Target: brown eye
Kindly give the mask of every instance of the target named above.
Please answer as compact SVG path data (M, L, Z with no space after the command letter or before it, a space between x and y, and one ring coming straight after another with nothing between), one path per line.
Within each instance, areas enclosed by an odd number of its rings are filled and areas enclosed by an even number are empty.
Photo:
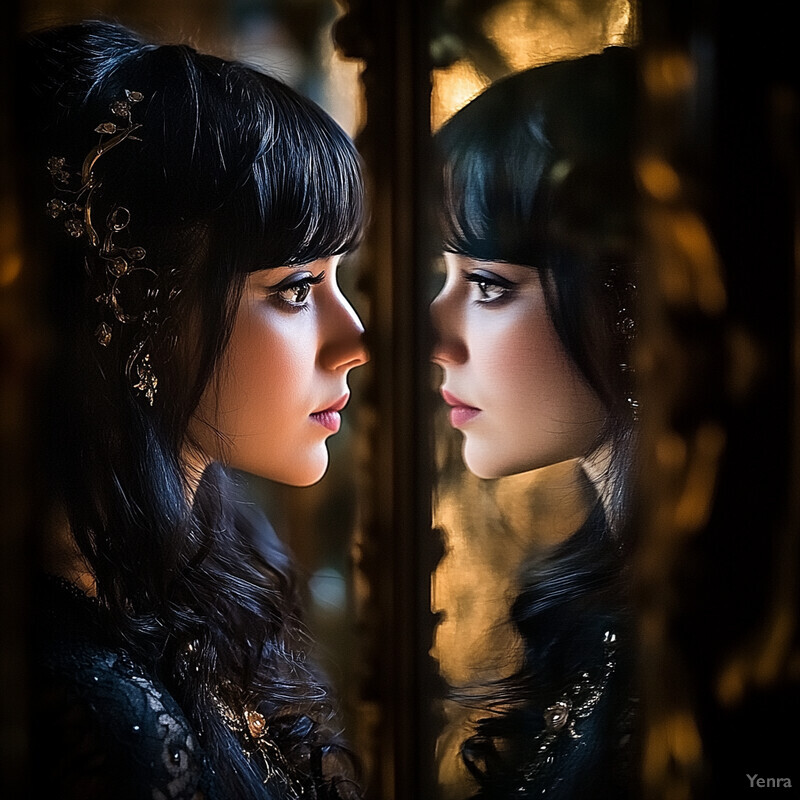
M497 276L490 276L483 273L471 273L464 276L466 281L475 287L477 296L474 301L479 304L485 305L500 301L510 296L513 291L514 287L511 283Z
M291 278L271 290L270 297L274 302L288 310L299 310L305 308L312 286L319 284L324 280L325 275L324 271L315 276L307 273L297 277Z
M480 302L490 302L504 296L507 290L505 288L484 280L474 282L480 292Z
M295 305L299 305L305 302L310 292L310 284L306 282L302 283L296 284L287 287L277 292L278 297L285 302Z

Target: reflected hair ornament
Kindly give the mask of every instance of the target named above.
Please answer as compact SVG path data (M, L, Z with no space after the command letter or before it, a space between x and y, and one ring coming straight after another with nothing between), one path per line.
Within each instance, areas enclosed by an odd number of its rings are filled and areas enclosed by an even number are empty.
M134 134L143 126L132 119L133 108L145 98L140 92L126 90L124 98L112 102L109 109L115 120L102 122L94 129L100 136L98 143L87 154L79 171L68 171L65 157L55 156L48 159L47 166L57 194L47 204L47 212L52 218L61 220L65 231L72 239L85 239L89 252L85 261L88 276L99 279L105 289L95 299L104 309L104 317L95 329L95 337L102 347L108 346L119 326L138 322L139 328L134 337L134 345L125 363L125 373L134 390L140 392L152 407L159 381L153 370L147 345L157 325L158 310L156 306L158 287L147 288L137 300L141 307L137 314L125 309L121 300L123 284L133 274L147 272L155 277L155 272L143 264L147 253L141 246L123 246L115 238L130 226L131 212L123 205L114 205L100 225L94 219L94 202L96 193L102 184L94 171L98 161L111 150L126 141L141 140Z
M613 296L615 307L614 334L626 357L619 365L625 386L625 398L630 410L633 420L637 421L639 417L639 402L637 394L635 368L631 362L632 354L630 350L637 335L636 310L638 289L633 280L623 278L619 270L612 266L603 287Z

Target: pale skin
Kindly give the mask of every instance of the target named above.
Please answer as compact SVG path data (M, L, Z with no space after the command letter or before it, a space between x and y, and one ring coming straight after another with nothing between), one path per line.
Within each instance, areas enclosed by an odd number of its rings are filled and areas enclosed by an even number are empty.
M502 262L481 261L457 254L445 253L446 281L431 307L437 339L432 358L443 370L441 391L450 408L451 423L463 433L463 458L468 469L479 478L492 479L532 470L590 454L596 442L606 415L602 404L563 347L548 313L539 273L530 267Z
M192 422L191 432L201 444L203 460L218 460L232 467L284 484L304 487L320 481L328 466L327 438L339 429L339 413L350 398L347 381L350 370L368 361L363 339L364 329L356 313L339 288L337 278L340 255L299 266L276 268L249 273L242 293L229 344L216 375L204 392Z

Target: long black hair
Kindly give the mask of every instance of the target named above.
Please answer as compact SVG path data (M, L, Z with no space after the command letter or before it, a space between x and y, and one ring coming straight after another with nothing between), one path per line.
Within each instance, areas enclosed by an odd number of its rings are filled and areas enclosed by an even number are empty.
M190 419L226 347L247 272L302 263L352 250L361 236L364 201L360 161L351 140L324 111L286 85L241 63L202 54L184 44L155 44L112 22L88 21L28 35L20 51L26 146L31 242L43 269L52 331L50 364L43 391L50 484L95 581L98 601L119 644L153 670L173 692L199 731L217 772L237 796L258 796L265 791L261 764L243 753L214 705L220 698L233 708L254 708L264 715L286 761L318 791L353 779L349 755L339 741L331 693L310 662L290 560L264 519L243 498L233 476L218 463L206 469L193 495L184 456L191 447ZM121 307L146 313L148 368L157 379L157 390L149 398L137 387L129 362L143 335L140 323L115 325L109 341L97 343L105 285L85 235L72 240L58 220L46 219L44 202L53 196L52 173L69 165L76 170L98 141L97 127L109 119L112 104L132 98L131 120L142 127L96 161L92 210L95 221L124 207L126 244L146 268L125 279Z
M498 81L450 119L435 136L442 167L441 232L444 250L479 259L525 265L540 272L549 315L565 349L605 407L605 423L592 450L605 452L608 493L577 532L538 561L525 565L510 616L524 644L523 662L512 676L486 687L458 687L457 698L494 712L482 718L462 748L463 760L480 787L478 797L551 797L614 797L608 785L616 721L628 701L625 529L629 518L631 476L635 461L637 403L631 350L635 331L639 233L633 165L636 82L634 50L608 47L604 52L538 67ZM596 700L570 731L558 714L569 705L572 715L580 714L578 697L588 698L599 687Z

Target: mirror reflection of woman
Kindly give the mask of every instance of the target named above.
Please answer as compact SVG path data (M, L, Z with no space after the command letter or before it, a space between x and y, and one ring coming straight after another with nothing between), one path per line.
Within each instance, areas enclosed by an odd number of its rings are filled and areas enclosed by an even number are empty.
M626 578L627 532L635 454L637 407L631 352L635 331L637 241L636 194L630 163L634 121L635 71L633 51L611 47L602 53L547 65L499 81L459 112L436 135L443 175L442 224L446 281L431 307L437 336L433 359L442 369L441 395L449 407L450 422L462 435L464 465L479 478L496 479L579 458L597 499L583 526L541 558L524 566L510 614L524 648L521 661L511 675L489 685L456 687L456 696L484 710L460 752L477 787L474 797L620 798L632 787L630 740L634 722L633 653Z
M30 34L19 51L26 101L26 178L31 252L42 269L53 337L42 394L52 524L44 539L44 569L35 584L32 783L50 798L348 798L360 796L353 757L340 735L334 696L312 661L291 560L264 517L237 485L237 470L299 487L318 482L328 467L327 439L338 430L349 397L348 372L366 361L362 325L336 282L341 259L359 244L363 193L359 158L349 138L325 112L287 86L242 64L198 53L189 46L149 42L118 24L90 22Z

